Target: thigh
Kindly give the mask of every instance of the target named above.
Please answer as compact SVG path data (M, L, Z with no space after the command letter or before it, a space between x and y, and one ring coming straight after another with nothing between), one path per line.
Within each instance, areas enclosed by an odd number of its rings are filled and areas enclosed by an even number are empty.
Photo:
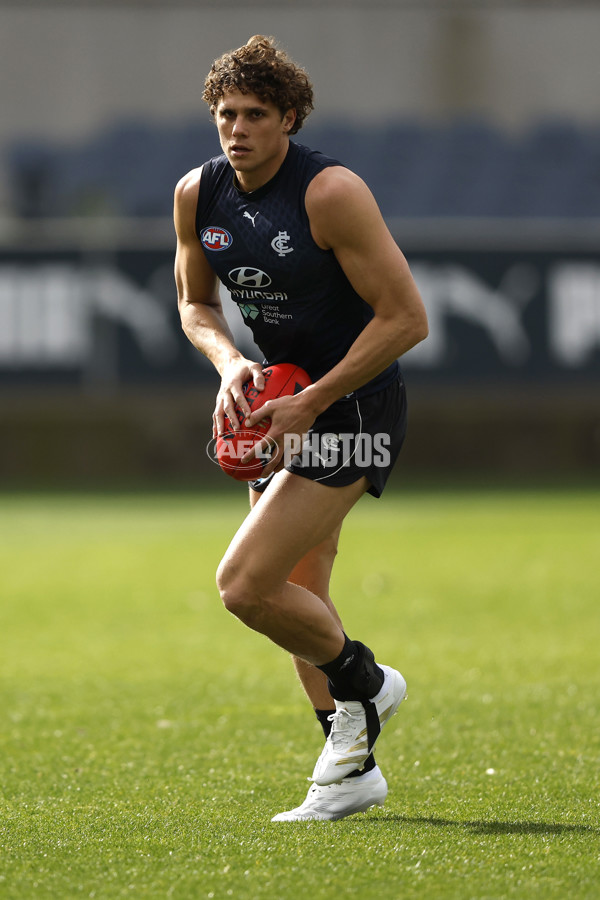
M338 547L342 524L341 522L334 530L319 543L308 551L298 562L291 573L289 578L291 582L307 588L325 599L329 592L329 582ZM257 491L251 487L249 493L250 506L251 510L257 504L263 495L263 490Z
M337 535L345 516L370 485L364 477L345 487L331 487L284 471L279 472L258 503L254 500L251 511L230 544L224 561L244 571L247 576L259 579L266 589L286 581L294 569L313 548Z
M323 601L342 628L342 624L339 615L330 597L330 579L337 552L342 526L341 522L331 534L318 544L309 550L298 562L290 573L287 580L292 583L308 589ZM263 495L263 489L257 490L251 486L249 493L250 505L252 509Z

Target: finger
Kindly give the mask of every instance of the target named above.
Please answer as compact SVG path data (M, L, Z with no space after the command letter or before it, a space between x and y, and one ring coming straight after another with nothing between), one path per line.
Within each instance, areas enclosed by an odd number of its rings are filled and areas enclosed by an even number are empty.
M269 400L262 406L253 412L249 410L244 422L245 427L253 427L264 420L270 418L269 413L271 408Z
M264 390L265 384L265 378L263 374L262 368L259 364L255 364L251 367L253 382L255 387L260 391Z
M213 416L213 437L217 437L225 432L224 410L222 404L219 404L215 409Z
M241 461L242 465L256 459L266 460L270 466L272 459L279 454L279 449L275 441L267 435L256 442L252 447L244 456Z
M243 392L239 392L239 396L235 397L235 401L242 414L242 418L248 417L251 413L251 409Z
M265 442L261 440L256 442L244 455L241 460L241 464L246 464L256 459L259 455L263 453L266 446Z
M225 400L225 411L231 427L234 431L239 431L241 426L236 409L236 403L231 395Z

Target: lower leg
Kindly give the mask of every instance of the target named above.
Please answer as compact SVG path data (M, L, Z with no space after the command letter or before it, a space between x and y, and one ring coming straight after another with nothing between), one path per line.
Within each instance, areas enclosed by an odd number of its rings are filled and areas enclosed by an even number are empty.
M290 575L290 580L308 588L319 597L328 608L341 628L342 622L329 594L329 584L333 565L337 551L340 529L334 535L316 548L303 559ZM323 671L300 658L292 656L297 675L312 705L326 740L329 736L332 725L331 718L337 709L328 687L327 677ZM372 753L367 759L361 769L356 769L345 777L358 777L374 769L377 765Z
M296 566L290 576L290 581L311 590L325 605L342 631L343 628L341 619L329 595L329 583L333 565L337 551L340 529L337 529L335 534L312 551ZM319 668L296 656L291 657L299 679L309 699L316 710L329 710L333 712L335 708L327 683L327 677Z
M287 576L287 586L291 589L294 585L298 591L295 597L309 596L319 599L330 615L330 619L337 627L337 633L341 639L335 656L329 656L326 675L319 667L324 663L315 658L307 659L307 654L291 651L298 676L316 712L326 738L331 728L329 717L335 712L335 705L327 683L327 674L335 683L336 667L353 669L348 664L366 650L362 645L355 645L352 649L350 659L347 651L343 661L340 665L341 650L346 650L350 644L343 632L340 618L329 596L329 582L334 561L336 556L341 524L338 524L321 543L307 550ZM263 499L261 495L251 491L251 505L253 509ZM362 770L367 771L375 766L375 760L370 756ZM272 631L270 635L277 643L285 647L280 632L278 637L274 637ZM289 641L291 635L285 634L285 641ZM265 629L257 628L268 634ZM342 678L342 690L345 682ZM290 649L289 643L285 649Z
M221 596L226 608L250 628L262 634L290 653L316 666L337 658L344 648L345 640L343 632L328 610L316 595L300 586L287 582L277 589L268 590L256 579L244 578L241 583L234 577L230 579L225 574L220 581Z
M316 667L297 657L292 656L292 660L297 674L301 684L307 696L315 710L326 710L332 712L335 710L335 705L328 688L326 675Z

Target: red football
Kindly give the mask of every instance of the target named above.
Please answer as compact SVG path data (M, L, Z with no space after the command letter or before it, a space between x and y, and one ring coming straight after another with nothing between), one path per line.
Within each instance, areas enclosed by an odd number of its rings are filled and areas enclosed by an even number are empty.
M267 448L257 457L244 464L240 460L268 431L270 426L270 419L266 418L254 427L237 431L230 430L217 439L216 452L219 464L225 473L237 480L248 481L260 478L263 470L270 460L273 447ZM285 363L268 367L262 371L265 378L265 386L263 391L258 391L251 381L244 386L244 394L252 411L259 408L269 400L282 396L294 395L312 383L307 373L301 368L292 364ZM236 405L236 413L241 426L245 417Z

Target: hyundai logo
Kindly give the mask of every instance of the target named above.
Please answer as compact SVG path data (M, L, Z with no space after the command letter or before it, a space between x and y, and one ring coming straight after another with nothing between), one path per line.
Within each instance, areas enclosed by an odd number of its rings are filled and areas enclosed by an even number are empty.
M240 286L257 288L268 287L271 283L271 279L264 271L251 267L240 267L230 271L228 277L234 283Z

